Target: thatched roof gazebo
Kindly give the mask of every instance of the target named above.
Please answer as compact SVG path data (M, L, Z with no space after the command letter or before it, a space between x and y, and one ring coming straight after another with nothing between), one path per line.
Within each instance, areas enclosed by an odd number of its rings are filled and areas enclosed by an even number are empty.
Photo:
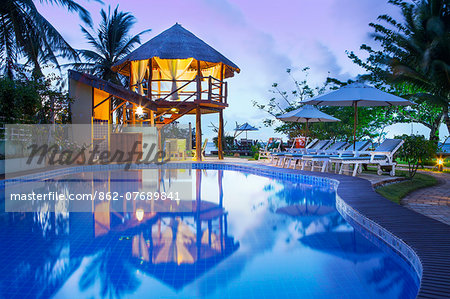
M153 125L160 127L170 123L182 116L188 114L196 114L196 147L198 160L201 156L201 114L210 113L219 113L219 158L223 158L222 147L223 123L223 111L227 106L227 85L224 79L234 76L234 72L240 73L239 67L213 48L177 23L173 26L139 47L112 67L114 71L130 77L130 89L140 94L155 102L157 106L156 116L151 110L145 111L149 117L148 121ZM133 106L132 116L137 107Z

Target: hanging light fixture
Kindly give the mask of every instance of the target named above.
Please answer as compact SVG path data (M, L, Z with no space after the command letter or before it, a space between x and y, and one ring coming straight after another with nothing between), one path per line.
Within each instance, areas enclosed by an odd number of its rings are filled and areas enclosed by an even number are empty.
M140 116L142 116L144 113L143 108L140 106L139 105L136 109L136 114Z

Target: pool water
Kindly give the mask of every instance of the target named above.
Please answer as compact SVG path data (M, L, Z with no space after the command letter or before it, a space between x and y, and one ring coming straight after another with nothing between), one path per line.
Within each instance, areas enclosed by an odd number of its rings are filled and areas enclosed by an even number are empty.
M145 191L150 185L165 189L178 181L192 178L192 210L181 210L179 205L170 203L170 209L138 215L136 206L117 208L112 205L95 207L93 212L68 212L0 213L0 298L50 297L59 298L116 298L207 297L211 298L288 297L319 298L415 298L419 284L417 276L405 261L387 248L380 248L374 245L344 220L335 207L336 194L332 186L316 186L292 180L283 180L234 171L174 169L165 171L157 176L146 170L97 172L67 175L53 180L78 182L77 188L84 188L88 185L107 186L108 190L133 191ZM21 191L36 188L28 183L20 185Z

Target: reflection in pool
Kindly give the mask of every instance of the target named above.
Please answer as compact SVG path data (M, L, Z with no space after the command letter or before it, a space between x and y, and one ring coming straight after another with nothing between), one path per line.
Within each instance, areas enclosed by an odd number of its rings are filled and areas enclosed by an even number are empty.
M97 190L116 190L121 192L167 188L176 182L192 177L192 201L180 203L166 201L164 209L153 209L157 212L144 212L137 204L116 208L113 203L104 203L93 207L94 213L70 212L0 213L0 297L54 297L58 298L115 297L249 297L290 297L413 298L417 293L419 283L416 275L406 262L385 248L378 248L350 226L335 209L335 191L330 187L321 187L293 181L275 179L234 171L212 170L173 170L154 170L91 172L65 176L54 180L61 189L68 188L69 180L72 188L85 188L87 183ZM22 190L36 187L27 183L21 186Z

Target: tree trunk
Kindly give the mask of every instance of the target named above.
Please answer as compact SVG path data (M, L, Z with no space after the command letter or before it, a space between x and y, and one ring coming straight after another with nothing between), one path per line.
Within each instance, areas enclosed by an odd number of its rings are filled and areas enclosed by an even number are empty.
M445 125L447 126L448 132L450 135L450 119L449 110L449 106L447 106L443 108L443 115L444 113L443 117Z
M444 118L445 112L443 111L434 121L431 125L430 129L431 129L430 133L429 140L433 140L438 141L439 139L439 128ZM447 114L448 116L448 113Z

